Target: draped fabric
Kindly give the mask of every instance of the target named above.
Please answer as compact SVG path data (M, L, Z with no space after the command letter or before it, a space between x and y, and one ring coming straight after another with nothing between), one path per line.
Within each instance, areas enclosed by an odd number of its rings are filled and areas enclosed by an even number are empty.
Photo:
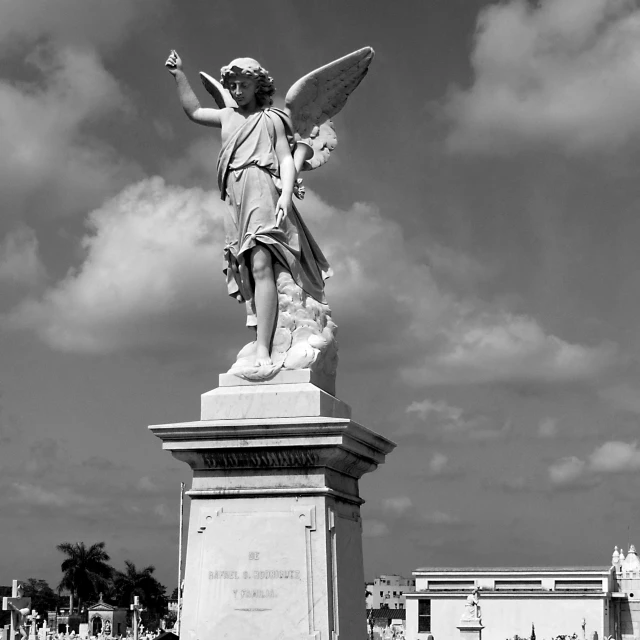
M280 168L275 149L275 128L273 118L281 118L291 145L292 141L290 123L287 115L279 109L269 108L250 115L241 127L226 141L218 157L217 172L221 198L227 202L228 214L225 218L225 243L223 265L229 295L247 304L248 325L256 325L252 276L250 269L250 250L258 244L265 246L272 252L274 259L286 268L303 291L320 303L326 303L324 292L324 281L331 273L329 264L294 206L292 212L276 227L276 205L281 191Z

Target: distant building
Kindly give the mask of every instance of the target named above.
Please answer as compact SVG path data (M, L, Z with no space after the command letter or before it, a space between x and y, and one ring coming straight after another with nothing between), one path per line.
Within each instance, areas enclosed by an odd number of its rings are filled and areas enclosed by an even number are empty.
M373 583L369 583L365 586L368 593L366 600L367 609L381 609L385 608L394 609L404 609L406 602L404 594L415 591L415 579L406 579L399 575L392 574L390 575L382 575L376 578Z
M381 608L367 610L367 635L369 639L373 636L373 640L390 640L404 637L404 632L406 616L406 609L399 609Z
M465 608L466 599L473 588L478 588L483 640L503 640L516 636L529 638L534 625L537 640L550 640L558 636L576 634L578 638L606 638L611 636L616 640L633 640L640 637L640 560L632 544L626 557L615 548L611 565L596 567L430 568L414 570L416 591L406 595L406 636L408 640L426 640L428 633L438 640L458 637L457 627Z

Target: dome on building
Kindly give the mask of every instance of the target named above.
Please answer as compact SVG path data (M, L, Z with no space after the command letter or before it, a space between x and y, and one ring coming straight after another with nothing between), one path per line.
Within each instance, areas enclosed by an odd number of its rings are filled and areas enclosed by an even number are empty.
M620 555L617 546L615 546L614 551L612 555L612 565L616 567L620 559Z
M627 571L640 571L640 559L638 556L634 545L630 545L626 558L622 565L622 570L626 572Z

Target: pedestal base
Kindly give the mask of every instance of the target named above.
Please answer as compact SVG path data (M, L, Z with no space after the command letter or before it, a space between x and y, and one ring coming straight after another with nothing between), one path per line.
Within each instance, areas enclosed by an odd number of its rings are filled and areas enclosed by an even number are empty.
M460 634L460 640L481 640L481 634L484 627L480 619L476 619L466 621L468 620L461 621L458 627Z
M202 421L149 427L173 455L193 468L192 498L184 586L181 638L188 640L257 640L337 640L341 635L350 640L366 640L364 584L358 478L377 467L396 445L350 420L350 407L311 383L293 379L291 383L228 385L203 395ZM268 417L259 417L261 406ZM307 415L300 415L305 405Z

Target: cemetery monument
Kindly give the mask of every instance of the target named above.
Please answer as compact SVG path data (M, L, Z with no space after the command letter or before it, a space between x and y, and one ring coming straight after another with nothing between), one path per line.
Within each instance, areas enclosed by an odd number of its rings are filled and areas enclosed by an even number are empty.
M217 163L218 185L228 210L225 222L224 270L229 294L246 308L246 323L255 333L255 340L243 347L229 371L219 376L219 387L202 395L200 421L150 426L151 431L162 440L164 448L193 469L181 630L184 640L204 640L211 637L233 640L277 639L332 640L365 640L366 630L359 478L382 463L396 445L352 420L350 407L334 395L337 360L336 328L324 294L324 279L330 275L330 266L292 200L305 194L299 173L317 168L329 159L338 139L331 121L366 74L374 52L368 46L312 72L294 84L286 94L284 111L273 107L274 81L255 59L240 57L221 69L221 83L202 72L200 77L219 108L202 108L186 78L179 55L173 50L165 63L176 82L180 103L192 122L222 129L222 149Z

